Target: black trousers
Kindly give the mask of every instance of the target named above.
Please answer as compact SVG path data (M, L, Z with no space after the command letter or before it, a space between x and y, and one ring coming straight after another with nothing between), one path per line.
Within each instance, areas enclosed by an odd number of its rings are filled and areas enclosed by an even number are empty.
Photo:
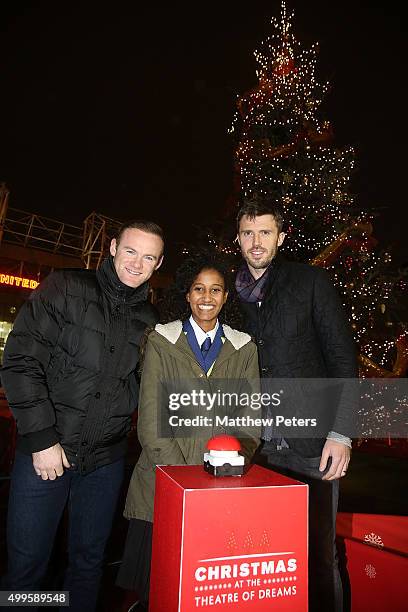
M323 472L319 472L320 457L304 458L288 448L277 449L276 443L265 442L255 461L259 464L285 475L301 481L309 485L309 612L343 612L343 595L342 584L338 564L338 559L335 540L336 532L336 518L339 490L339 480L329 481L322 480Z
M116 585L127 590L134 590L140 602L146 605L149 599L150 579L150 571L152 552L152 543L153 523L137 519L130 519L127 537L122 562L117 575Z

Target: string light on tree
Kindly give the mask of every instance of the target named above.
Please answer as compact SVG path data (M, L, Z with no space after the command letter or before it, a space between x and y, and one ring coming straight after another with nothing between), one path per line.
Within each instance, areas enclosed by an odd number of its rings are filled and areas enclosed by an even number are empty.
M342 294L360 350L370 359L389 366L396 354L396 343L393 337L372 341L371 337L381 330L389 333L395 326L393 321L386 320L391 305L403 289L400 276L389 273L390 253L376 253L377 242L372 236L372 215L357 208L349 188L349 181L355 167L355 153L352 147L335 147L333 130L329 121L321 114L321 106L329 87L328 82L320 83L316 76L318 42L304 50L293 34L293 13L288 13L285 1L282 1L280 18L271 18L272 33L255 52L257 85L237 99L237 108L230 131L235 139L236 200L253 195L267 195L283 206L287 237L281 249L290 258L319 265L328 269ZM378 309L379 302L386 306L386 315Z

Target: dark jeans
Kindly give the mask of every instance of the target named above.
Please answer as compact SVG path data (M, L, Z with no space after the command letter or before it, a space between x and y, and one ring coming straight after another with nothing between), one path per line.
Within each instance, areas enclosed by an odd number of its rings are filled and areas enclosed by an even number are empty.
M278 472L301 481L309 485L309 612L343 612L343 595L335 540L336 532L336 518L339 490L339 481L322 481L323 472L319 472L320 457L304 458L287 448L278 449L271 443L265 443L258 458L257 462Z
M66 574L63 589L70 591L70 612L92 612L96 606L105 548L111 530L114 513L123 478L124 459L100 468L89 474L81 475L75 470L70 469L54 481L41 479L34 471L31 457L17 452L12 474L8 512L7 536L8 544L8 572L3 581L2 588L16 590L38 590L44 588L43 584L57 529L67 502L69 506L69 523L68 546L69 565Z

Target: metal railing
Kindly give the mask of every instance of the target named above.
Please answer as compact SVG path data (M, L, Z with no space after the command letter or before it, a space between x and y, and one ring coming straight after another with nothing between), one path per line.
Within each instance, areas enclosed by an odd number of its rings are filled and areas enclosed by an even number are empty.
M109 248L110 241L116 234L121 225L120 221L112 219L95 212L92 212L84 221L82 252L81 257L85 264L86 268L98 268L103 258L106 254Z
M77 226L8 206L9 192L4 183L0 185L0 242L17 245L21 247L32 248L52 253L80 259L86 268L98 268L109 247L110 240L114 236L121 225L120 221L102 215L94 211L85 219L82 226Z

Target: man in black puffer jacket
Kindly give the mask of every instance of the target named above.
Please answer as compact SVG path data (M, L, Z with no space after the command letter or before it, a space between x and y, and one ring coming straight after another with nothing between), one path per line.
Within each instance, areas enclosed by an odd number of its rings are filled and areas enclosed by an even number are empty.
M65 506L69 499L69 565L63 589L70 591L70 610L90 612L95 609L104 553L123 477L124 457L131 416L137 405L138 392L137 371L140 344L145 328L157 322L156 312L148 300L148 280L161 264L163 257L163 234L160 227L149 221L134 221L123 226L110 246L110 255L98 270L63 270L50 274L21 309L5 347L2 379L10 407L16 420L18 433L17 450L11 481L8 520L8 571L3 581L3 588L13 590L37 590L42 588L57 528Z
M356 350L350 328L337 293L324 270L307 265L287 261L277 253L285 237L282 228L283 219L279 209L270 202L254 198L244 203L237 216L238 239L245 262L237 273L236 288L245 320L245 330L253 336L257 344L262 377L272 379L298 378L282 386L296 399L291 406L302 416L302 407L309 411L315 409L313 391L322 387L321 378L354 379L357 375ZM353 411L355 407L354 386L350 380L346 384L336 385L342 389L336 404L323 405L323 421L331 424L323 433L324 437L294 437L294 427L286 439L276 426L264 428L262 456L272 468L309 484L309 606L310 611L338 612L342 610L342 587L338 567L335 543L335 528L339 486L339 478L346 474L350 456ZM283 411L288 404L283 401L280 415L291 417Z

